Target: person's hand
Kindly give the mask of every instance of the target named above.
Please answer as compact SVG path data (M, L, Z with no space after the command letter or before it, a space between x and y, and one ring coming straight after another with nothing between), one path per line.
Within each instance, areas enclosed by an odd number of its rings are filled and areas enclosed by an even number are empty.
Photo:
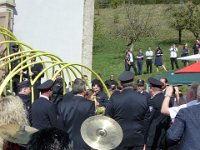
M30 71L29 76L33 76L34 74L35 73L31 72Z
M174 86L169 85L171 86L167 86L166 89L166 95L171 97L173 93L174 88L172 87Z
M144 144L143 150L146 150L146 144Z
M99 102L96 101L95 103L95 107L96 107L100 106Z

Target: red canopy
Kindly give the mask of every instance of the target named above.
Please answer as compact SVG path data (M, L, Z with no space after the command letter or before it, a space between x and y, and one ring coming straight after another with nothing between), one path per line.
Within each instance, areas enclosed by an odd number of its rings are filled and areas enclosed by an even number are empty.
M191 65L179 70L175 72L175 74L188 73L200 73L200 62L196 62L198 63L195 63Z

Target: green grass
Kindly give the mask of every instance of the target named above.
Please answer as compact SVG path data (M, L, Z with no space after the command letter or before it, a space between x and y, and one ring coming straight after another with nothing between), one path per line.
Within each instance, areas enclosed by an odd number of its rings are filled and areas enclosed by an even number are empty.
M100 24L100 31L94 34L93 63L93 69L97 72L102 74L103 81L104 80L108 79L110 74L114 74L116 79L117 79L120 74L124 71L124 55L126 48L126 44L127 44L126 40L118 37L116 37L111 34L116 25L113 20L116 13L119 15L119 24L122 24L125 20L124 11L123 7L115 9L106 9L100 10L100 15L94 17L99 20ZM159 25L156 28L156 36L151 38L144 38L134 44L134 54L136 55L139 48L143 48L144 54L148 47L151 47L155 54L155 50L158 45L162 48L163 52L164 52L163 61L166 65L167 69L170 71L171 67L169 55L169 50L170 46L174 43L178 43L178 32L175 30L168 27L167 21L169 18L163 13L167 5L142 5L144 11L150 9L154 11L153 21L158 21ZM195 39L190 32L184 30L182 40L183 38L183 43L188 43L191 54L193 51L192 47ZM136 79L146 79L165 72L162 68L157 74L155 65L153 67L153 73L149 75L150 74L144 74L136 77ZM180 56L182 51L182 44L178 45L179 51L178 57ZM143 69L143 73L147 72L146 71L146 65L144 60ZM180 60L179 63L180 68L184 67Z

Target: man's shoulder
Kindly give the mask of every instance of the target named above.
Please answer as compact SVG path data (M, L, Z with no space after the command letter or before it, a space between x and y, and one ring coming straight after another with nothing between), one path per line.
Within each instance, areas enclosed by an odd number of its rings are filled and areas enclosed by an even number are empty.
M146 97L143 95L138 93L133 89L129 88L131 89L127 89L123 90L119 93L118 92L120 98L121 97L130 97L130 99L134 99L140 101L145 100L146 102Z
M160 99L164 100L164 96L165 97L163 93L162 92L158 94L156 94L153 98L153 99L157 99L162 100Z
M190 112L191 113L195 111L196 112L200 112L200 104L195 104L197 105L194 105L187 107L184 109L181 110L188 113Z

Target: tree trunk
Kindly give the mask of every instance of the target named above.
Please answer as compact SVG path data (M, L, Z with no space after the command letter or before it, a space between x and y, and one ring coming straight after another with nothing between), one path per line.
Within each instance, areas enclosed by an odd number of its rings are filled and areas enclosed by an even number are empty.
M182 42L182 30L181 29L177 30L179 31L179 44L183 43Z

